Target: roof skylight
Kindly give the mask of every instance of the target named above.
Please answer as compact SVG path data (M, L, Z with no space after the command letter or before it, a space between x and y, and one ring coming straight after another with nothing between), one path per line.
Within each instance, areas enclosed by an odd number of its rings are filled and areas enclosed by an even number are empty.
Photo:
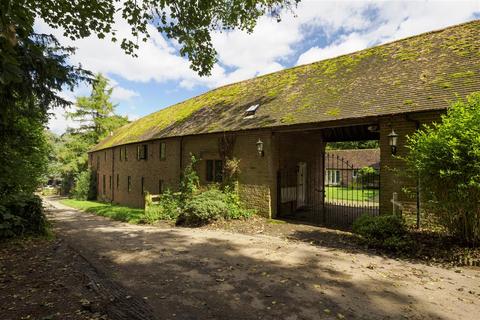
M253 118L259 106L259 104L254 104L247 108L247 110L245 112L245 118Z

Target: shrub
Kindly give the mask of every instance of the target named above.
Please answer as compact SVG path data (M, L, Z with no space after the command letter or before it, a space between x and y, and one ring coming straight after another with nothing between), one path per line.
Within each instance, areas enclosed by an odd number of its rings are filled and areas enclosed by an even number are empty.
M475 245L480 241L480 145L480 92L469 95L466 101L459 100L451 104L446 114L442 116L442 122L426 126L408 138L407 147L409 151L406 160L411 176L419 179L424 207L438 217L438 221L453 235L468 243Z
M47 221L43 209L41 198L35 195L16 195L3 200L0 204L0 238L8 238L16 236L31 235L44 235L47 231Z
M223 192L226 196L226 200L229 207L227 214L224 218L227 219L233 219L248 218L253 215L253 210L246 209L241 201L238 193L235 187L226 187Z
M170 196L165 199L165 204L160 204L165 208L158 208L153 205L152 211L146 214L152 216L147 219L155 219L160 216L169 215L169 212L181 212L177 217L177 224L196 225L202 225L218 219L237 219L252 216L252 211L244 209L237 192L237 185L236 181L239 172L237 160L228 161L229 183L224 186L224 190L219 189L218 186L212 186L208 189L204 190L200 190L199 185L199 178L195 170L195 165L198 161L192 154L190 163L185 169L180 186L180 191L179 196L174 199ZM175 216L171 215L172 219Z
M173 194L170 190L166 190L160 197L158 203L152 203L150 194L146 195L145 211L144 218L147 223L152 223L156 222L160 220L174 220L178 218L181 207L178 194Z
M71 193L73 198L77 199L78 200L87 200L89 197L90 188L91 184L91 175L90 171L84 171L79 173L75 179L74 186Z
M181 201L184 202L191 198L198 190L199 186L199 178L197 173L195 169L195 166L198 161L195 156L191 154L191 158L189 163L184 170L180 184L180 191Z
M227 202L228 200L226 195L218 189L213 188L203 192L192 197L192 199L188 200L184 207L182 212L177 221L179 224L196 225L201 225L218 219L227 216L229 208Z
M387 215L373 216L365 214L354 221L352 228L353 232L360 235L367 243L373 246L382 247L388 249L400 251L406 249L410 243L406 226L403 218L397 215Z

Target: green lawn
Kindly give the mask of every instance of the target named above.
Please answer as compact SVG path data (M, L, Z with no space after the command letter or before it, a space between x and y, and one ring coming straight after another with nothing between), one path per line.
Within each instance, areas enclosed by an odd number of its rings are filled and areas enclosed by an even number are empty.
M117 205L112 204L93 201L88 201L69 199L64 199L59 202L67 206L113 219L115 220L132 223L139 223L142 218L144 214L144 210Z
M340 200L363 201L378 201L378 199L374 199L378 196L379 191L374 189L363 189L365 190L349 188L328 186L330 187L326 187L326 200Z

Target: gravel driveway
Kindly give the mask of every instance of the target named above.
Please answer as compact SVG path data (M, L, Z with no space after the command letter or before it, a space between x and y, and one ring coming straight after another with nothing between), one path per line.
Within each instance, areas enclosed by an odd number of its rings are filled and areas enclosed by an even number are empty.
M325 248L263 235L252 236L221 231L184 228L163 228L122 223L75 210L50 200L49 219L54 222L56 232L95 267L148 302L159 319L401 319L480 319L480 269L447 269L357 253L348 253L338 249Z

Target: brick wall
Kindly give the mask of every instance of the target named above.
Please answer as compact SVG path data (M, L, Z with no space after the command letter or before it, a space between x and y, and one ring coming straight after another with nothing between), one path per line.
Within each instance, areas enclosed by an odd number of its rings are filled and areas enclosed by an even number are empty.
M207 135L191 136L180 138L172 138L116 147L91 153L89 157L91 169L96 170L99 177L98 190L98 199L104 201L110 201L135 207L144 207L141 183L143 176L144 190L155 194L159 192L159 180L163 180L165 188L177 189L183 169L179 168L182 161L183 168L190 162L190 154L194 154L200 160L196 168L202 185L207 184L206 177L206 160L220 160L219 147L219 139L223 134L205 134ZM272 206L270 197L275 191L275 177L276 168L272 168L272 154L271 133L267 131L257 131L245 133L237 133L233 151L233 156L240 159L240 196L249 208L255 209L260 215L271 216ZM137 146L148 144L148 160L137 160ZM260 157L257 152L256 143L260 138L264 143L265 157ZM160 142L166 142L166 160L160 160ZM127 161L123 155L120 161L120 148L127 148ZM131 179L131 190L128 191L127 181L129 175ZM103 178L104 174L106 181L105 190L103 186ZM109 183L110 175L112 179L112 188ZM182 151L182 160L180 163L180 155ZM119 183L117 188L117 174ZM97 168L97 157L99 161Z
M158 140L144 143L125 145L91 153L91 166L93 170L97 170L100 179L98 187L98 199L104 201L110 201L135 207L143 207L144 203L142 192L142 176L144 184L144 190L154 194L159 192L160 179L162 180L164 188L177 189L180 174L179 161L179 139L175 138L170 139ZM147 160L137 160L137 146L144 144L148 145L148 153ZM166 156L164 160L160 158L160 145L163 141L166 145ZM102 182L104 174L106 177L106 188L104 193ZM100 157L100 165L98 170L96 161L96 157ZM128 179L129 175L131 180L131 187L129 192L128 188ZM112 188L110 188L109 181L111 175L112 177ZM120 159L120 150L122 149L122 159ZM108 154L105 161L104 158L104 153ZM125 147L126 148L127 160L125 157Z

